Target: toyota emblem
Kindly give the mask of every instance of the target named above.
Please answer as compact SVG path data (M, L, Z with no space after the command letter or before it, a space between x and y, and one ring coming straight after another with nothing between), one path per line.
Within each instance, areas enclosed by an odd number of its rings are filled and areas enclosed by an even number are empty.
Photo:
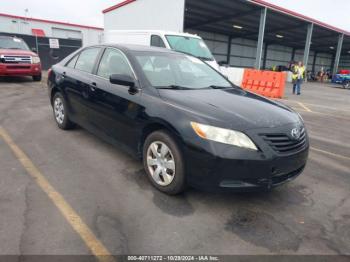
M291 135L294 140L298 140L301 136L300 128L295 128L291 131Z

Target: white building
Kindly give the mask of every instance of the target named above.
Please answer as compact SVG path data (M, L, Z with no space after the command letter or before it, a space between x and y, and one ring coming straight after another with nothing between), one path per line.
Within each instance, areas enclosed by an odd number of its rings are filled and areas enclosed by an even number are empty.
M185 0L161 0L143 1L129 0L123 1L119 0L119 3L107 9L103 10L104 16L104 28L106 31L113 30L159 30L179 32L183 31Z
M350 68L350 33L320 21L269 3L263 0L208 0L204 1L196 0L116 0L116 5L104 10L104 27L106 31L113 30L159 30L194 33L201 36L211 50L217 61L226 63L234 67L271 68L277 66L283 68L293 61L303 61L311 71L318 72L321 68L331 70L335 73L339 69Z
M50 37L56 38L75 39L81 39L84 46L87 45L96 44L100 43L102 38L103 32L103 28L67 23L63 22L40 19L33 18L29 18L7 14L0 13L0 32L7 33L34 35Z

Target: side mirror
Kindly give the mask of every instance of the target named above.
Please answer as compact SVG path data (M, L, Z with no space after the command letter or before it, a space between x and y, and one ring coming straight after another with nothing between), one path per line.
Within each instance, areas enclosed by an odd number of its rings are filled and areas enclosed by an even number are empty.
M135 85L135 81L131 76L118 74L114 74L110 76L110 82L113 84L125 86L130 87L128 88L133 88Z
M32 51L36 53L37 51L38 50L34 47L30 49L32 50Z

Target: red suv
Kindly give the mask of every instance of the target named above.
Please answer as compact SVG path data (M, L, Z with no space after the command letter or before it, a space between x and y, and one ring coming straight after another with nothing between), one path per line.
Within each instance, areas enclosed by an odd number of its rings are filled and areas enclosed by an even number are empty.
M37 54L31 51L26 43L21 39L16 37L4 36L0 36L0 76L32 76L34 81L41 81L42 76L42 72L40 59Z

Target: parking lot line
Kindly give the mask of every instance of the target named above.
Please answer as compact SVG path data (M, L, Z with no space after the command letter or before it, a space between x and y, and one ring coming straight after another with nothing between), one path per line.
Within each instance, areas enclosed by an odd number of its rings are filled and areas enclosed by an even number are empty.
M107 249L97 238L85 223L82 219L66 201L60 193L56 191L52 185L48 181L41 173L38 169L25 153L16 145L11 137L6 130L0 127L0 138L2 138L9 147L30 176L31 176L43 191L45 192L67 221L79 235L91 251L94 256L96 256L98 261L103 262L110 262L115 261L112 256Z
M307 111L310 112L312 112L312 110L310 109L302 103L300 102L298 102L299 105Z
M346 110L332 107L323 105L321 105L313 103L303 102L302 104L305 106L309 106L322 108L336 111L340 112L344 112L349 113L350 111L350 110ZM299 104L300 107L300 103L299 101L284 99L279 99L277 100L281 100L281 101L286 103L290 102L295 104Z
M302 108L291 107L295 110L299 112L303 112L316 114L330 117L338 119L347 120L345 121L350 121L350 118L334 115L320 112L314 111L308 111Z
M350 157L341 155L339 154L337 154L327 151L312 147L310 147L311 150L319 152L325 154L335 157L344 159L349 160L350 160Z

